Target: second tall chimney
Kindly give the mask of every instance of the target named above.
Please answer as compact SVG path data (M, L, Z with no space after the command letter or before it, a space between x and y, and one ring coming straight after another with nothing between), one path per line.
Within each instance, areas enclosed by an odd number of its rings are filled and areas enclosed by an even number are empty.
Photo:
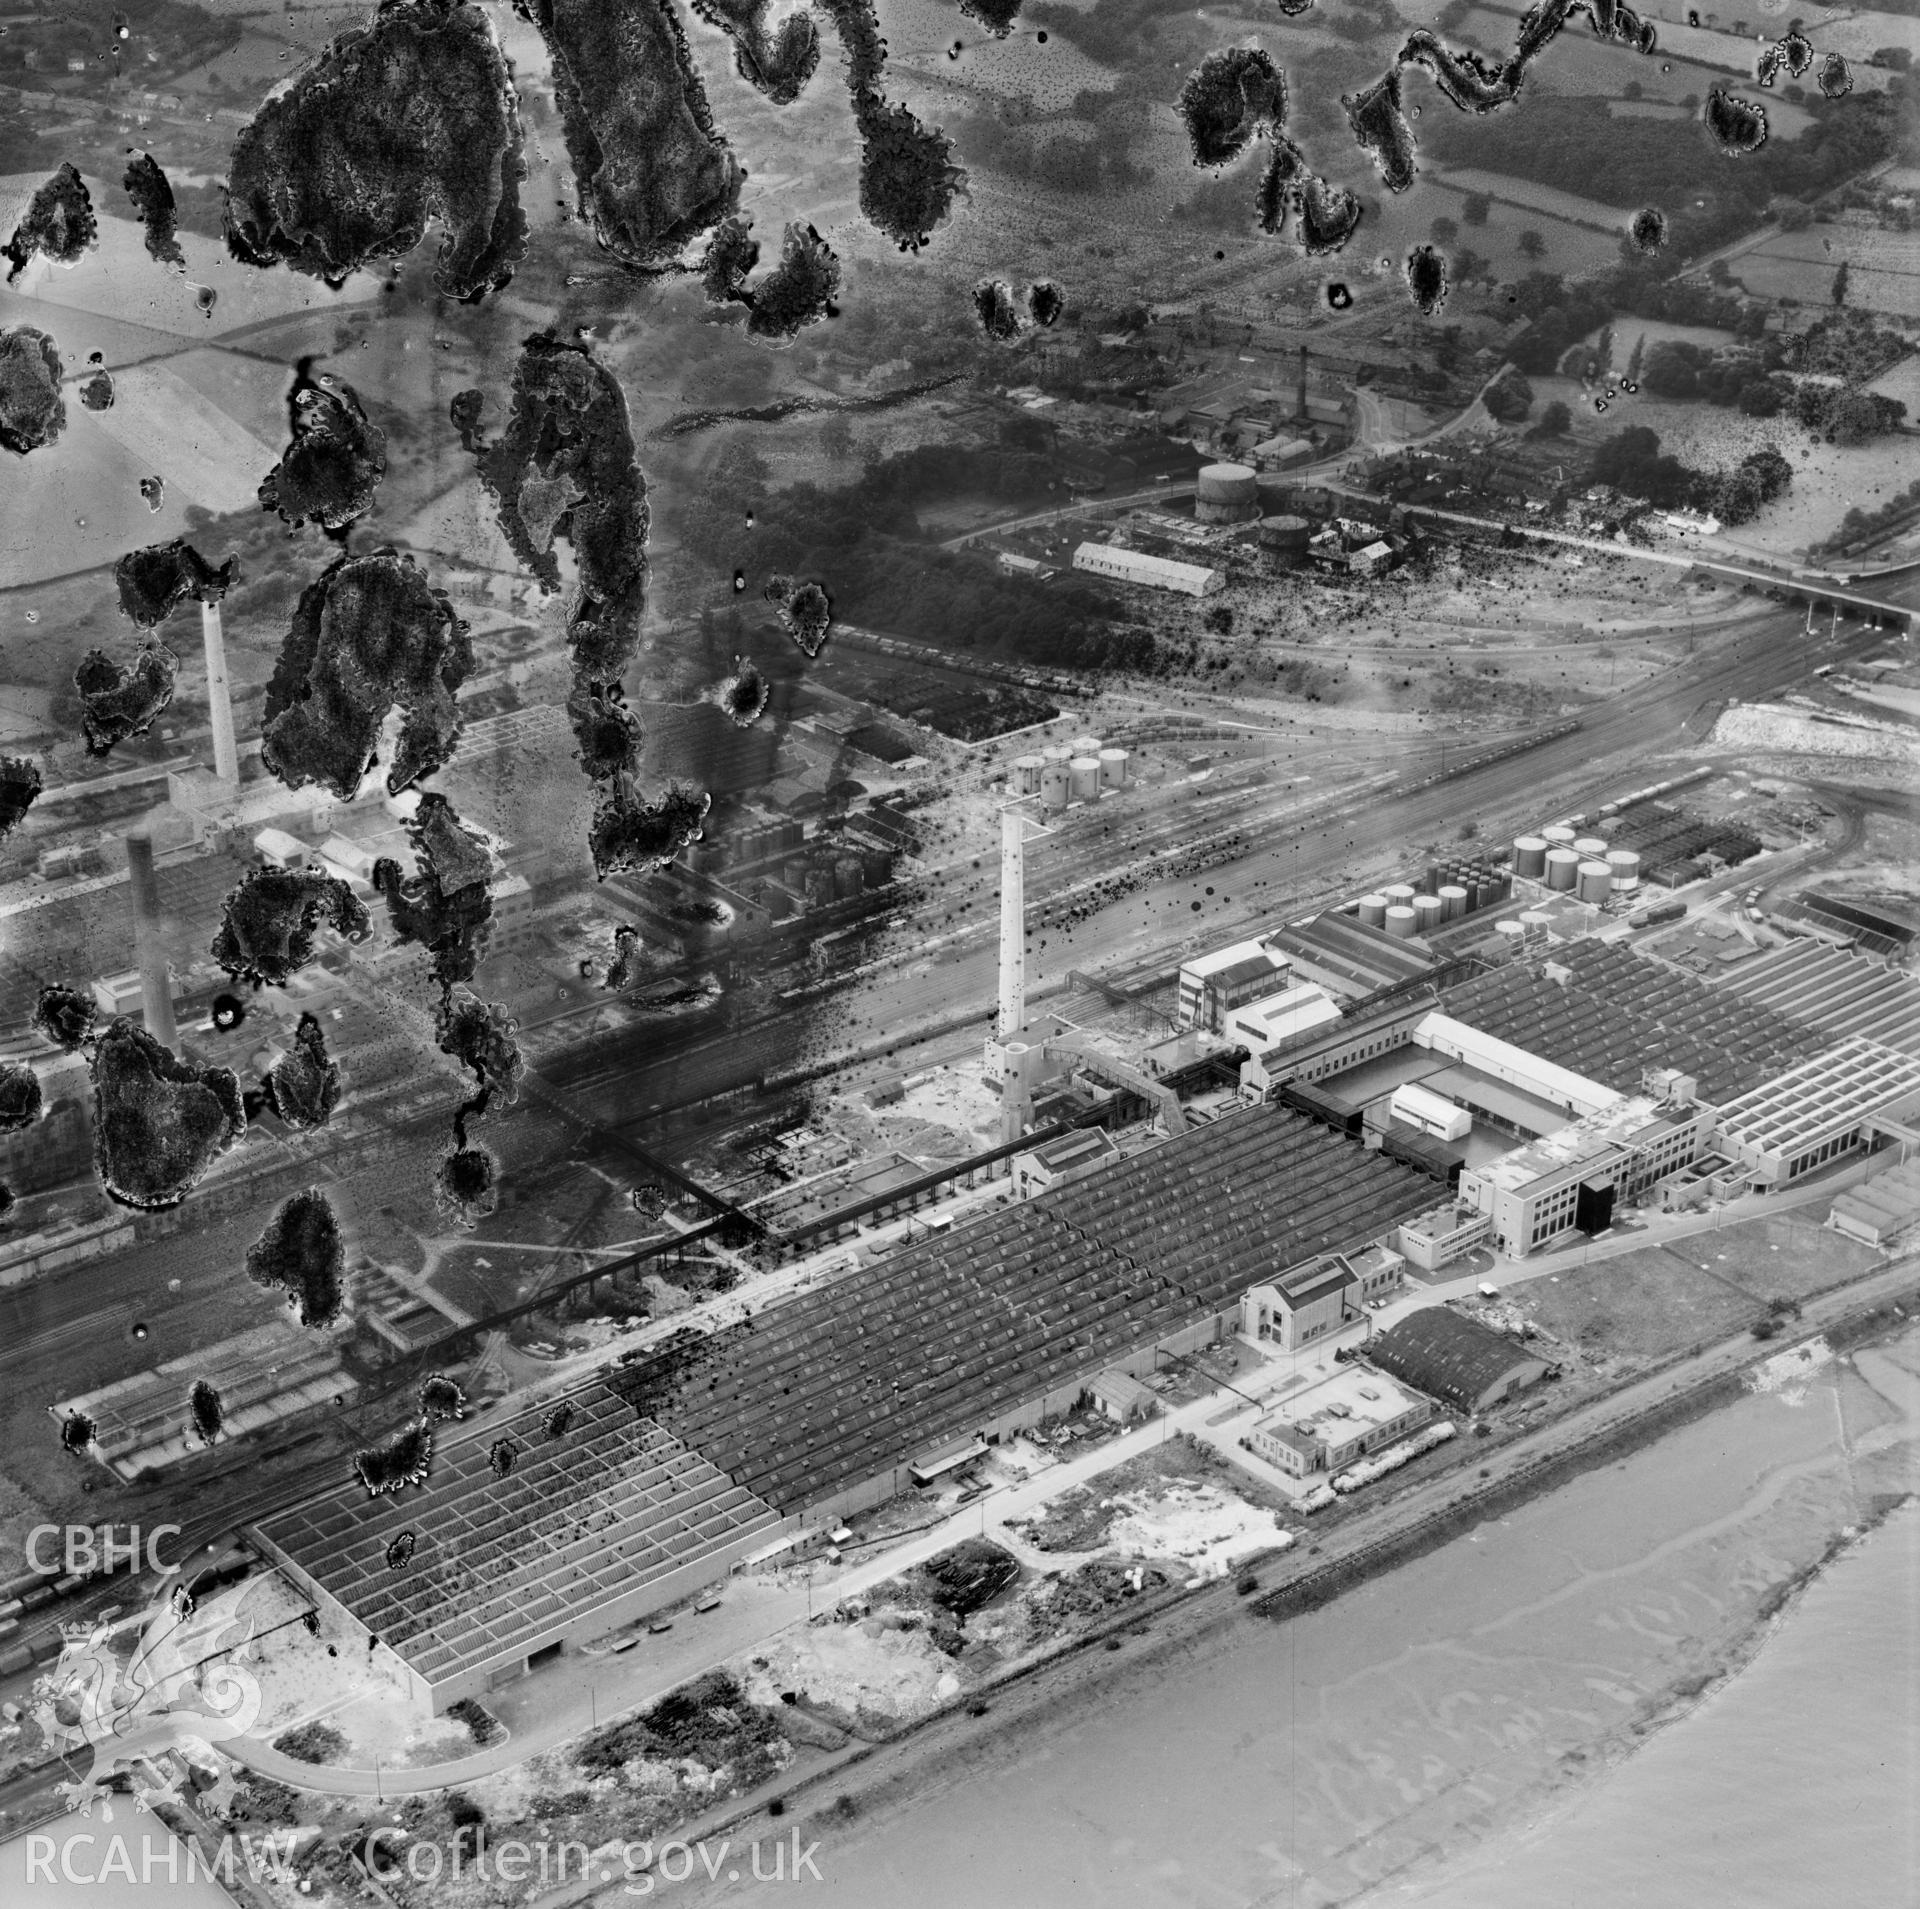
M135 948L146 1031L172 1051L177 1045L170 979L162 934L152 838L144 832L132 832L126 838L134 914Z
M201 607L215 773L219 780L237 790L240 774L232 711L230 687L224 645L221 607L217 600L203 599Z

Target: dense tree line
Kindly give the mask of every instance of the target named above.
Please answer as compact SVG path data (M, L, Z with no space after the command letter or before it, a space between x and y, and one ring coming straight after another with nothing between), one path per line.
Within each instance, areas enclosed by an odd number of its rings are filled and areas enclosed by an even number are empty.
M1660 509L1688 508L1709 512L1730 526L1750 521L1764 505L1785 493L1792 481L1792 466L1780 452L1768 445L1748 454L1731 472L1701 471L1660 450L1659 436L1648 426L1629 426L1601 443L1593 453L1588 472L1589 482L1609 485Z
M1772 138L1758 151L1731 162L1720 158L1703 128L1692 119L1636 118L1629 138L1604 97L1555 97L1548 112L1471 117L1449 114L1423 122L1422 142L1438 165L1488 169L1623 208L1670 203L1675 180L1687 181L1690 195L1743 208L1749 224L1773 197L1817 198L1892 150L1897 104L1881 94L1855 93L1838 102L1809 99L1814 121L1795 139ZM1675 242L1682 251L1697 243L1688 222L1696 208L1674 209Z

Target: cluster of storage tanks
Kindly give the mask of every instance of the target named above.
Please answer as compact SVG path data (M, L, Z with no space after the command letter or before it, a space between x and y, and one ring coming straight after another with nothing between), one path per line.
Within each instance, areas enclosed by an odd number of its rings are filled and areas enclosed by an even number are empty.
M1039 795L1047 812L1058 812L1070 804L1096 800L1102 792L1127 786L1130 753L1122 748L1104 747L1099 736L1080 736L1063 745L1051 745L1041 752L1015 758L1012 780L1013 792L1020 796Z
M1636 896L1640 883L1640 856L1632 850L1610 848L1603 835L1579 835L1571 825L1558 825L1514 839L1513 865L1516 876L1542 883L1548 890L1573 894L1580 902L1599 905L1617 896Z
M1360 899L1357 908L1358 920L1397 938L1423 936L1474 911L1494 905L1507 898L1512 886L1507 874L1481 859L1442 861L1428 867L1424 890L1407 883L1392 884Z

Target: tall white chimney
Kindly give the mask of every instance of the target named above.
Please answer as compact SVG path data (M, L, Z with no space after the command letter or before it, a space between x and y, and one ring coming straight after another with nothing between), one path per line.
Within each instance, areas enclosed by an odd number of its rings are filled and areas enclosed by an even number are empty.
M222 783L238 790L240 775L220 607L218 600L202 599L201 608L215 774Z
M1002 1044L1019 1040L1026 1022L1025 932L1024 927L1024 833L1027 822L1017 807L1009 806L1002 810L1002 845L998 1020L996 1034Z

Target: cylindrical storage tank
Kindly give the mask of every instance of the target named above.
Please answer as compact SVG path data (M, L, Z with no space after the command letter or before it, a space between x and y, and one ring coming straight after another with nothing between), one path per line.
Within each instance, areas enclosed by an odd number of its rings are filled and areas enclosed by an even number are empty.
M1546 853L1549 845L1542 835L1522 835L1513 840L1513 871L1517 876L1537 880L1544 876Z
M864 869L860 856L851 854L838 857L834 865L834 885L836 898L845 899L860 895L864 889Z
M1637 852L1625 849L1610 849L1604 858L1613 874L1616 884L1624 880L1636 880L1640 872L1640 857Z
M1540 836L1550 848L1557 846L1569 846L1576 840L1576 830L1565 825L1553 825L1540 830Z
M1067 764L1075 753L1072 748L1064 744L1052 744L1044 746L1042 753L1043 765L1047 763Z
M1103 746L1102 738L1092 735L1081 735L1071 740L1068 746L1072 756L1087 756L1098 757Z
M1097 753L1100 766L1100 779L1102 787L1117 789L1126 787L1129 758L1129 752L1124 748L1101 748Z
M1631 897L1637 894L1640 887L1640 879L1636 876L1626 876L1614 875L1612 882L1612 893L1617 896Z
M1485 876L1475 881L1473 886L1474 900L1473 905L1476 910L1483 910L1504 898L1504 885L1497 876ZM1544 863L1544 851L1542 857Z
M1417 932L1424 935L1439 926L1443 918L1443 904L1438 896L1425 894L1415 895L1413 903Z
M892 852L882 849L866 850L862 856L865 884L868 889L883 887L891 883L893 858Z
M1072 799L1076 801L1089 801L1096 798L1100 787L1100 765L1096 756L1077 756L1070 762L1070 783Z
M1033 795L1039 792L1044 764L1044 758L1037 754L1028 754L1017 758L1014 764L1014 779L1017 792L1022 795Z
M1203 467L1198 476L1195 500L1195 515L1200 522L1222 522L1243 521L1260 515L1257 478L1253 468L1237 463L1220 463Z
M834 897L834 878L832 869L823 865L808 868L805 880L805 897L810 906L821 906L831 902Z
M1520 952L1524 944L1527 932L1521 921L1510 919L1495 923L1495 950L1502 959L1511 959Z
M1414 909L1410 905L1392 904L1386 908L1383 926L1388 935L1397 938L1412 938L1416 932L1416 918Z
M1384 927L1388 904L1387 897L1377 893L1363 896L1358 903L1359 920L1365 925L1377 928Z
M1592 835L1587 835L1576 839L1572 845L1584 858L1591 860L1604 860L1607 852L1607 844L1604 838Z
M1603 903L1610 897L1612 880L1610 869L1604 861L1582 861L1577 870L1577 894L1580 902L1594 904Z
M1470 900L1468 890L1461 884L1447 884L1438 889L1438 898L1442 905L1442 919L1450 921L1463 917L1470 911Z
M1307 559L1312 526L1306 519L1288 514L1264 516L1258 525L1257 538L1263 547L1286 561L1304 563Z
M1380 890L1390 907L1397 905L1411 908L1416 892L1412 886L1407 884L1391 884Z
M1524 911L1519 918L1529 945L1545 941L1548 937L1552 917L1544 911Z
M1043 805L1049 812L1065 809L1069 800L1071 784L1070 770L1066 762L1048 761L1043 768L1041 790Z
M782 868L782 879L785 886L797 893L804 892L807 873L807 865L804 858L795 857L786 861Z
M1582 858L1571 847L1557 847L1549 849L1546 858L1546 883L1551 890L1572 891L1577 887L1578 873Z

